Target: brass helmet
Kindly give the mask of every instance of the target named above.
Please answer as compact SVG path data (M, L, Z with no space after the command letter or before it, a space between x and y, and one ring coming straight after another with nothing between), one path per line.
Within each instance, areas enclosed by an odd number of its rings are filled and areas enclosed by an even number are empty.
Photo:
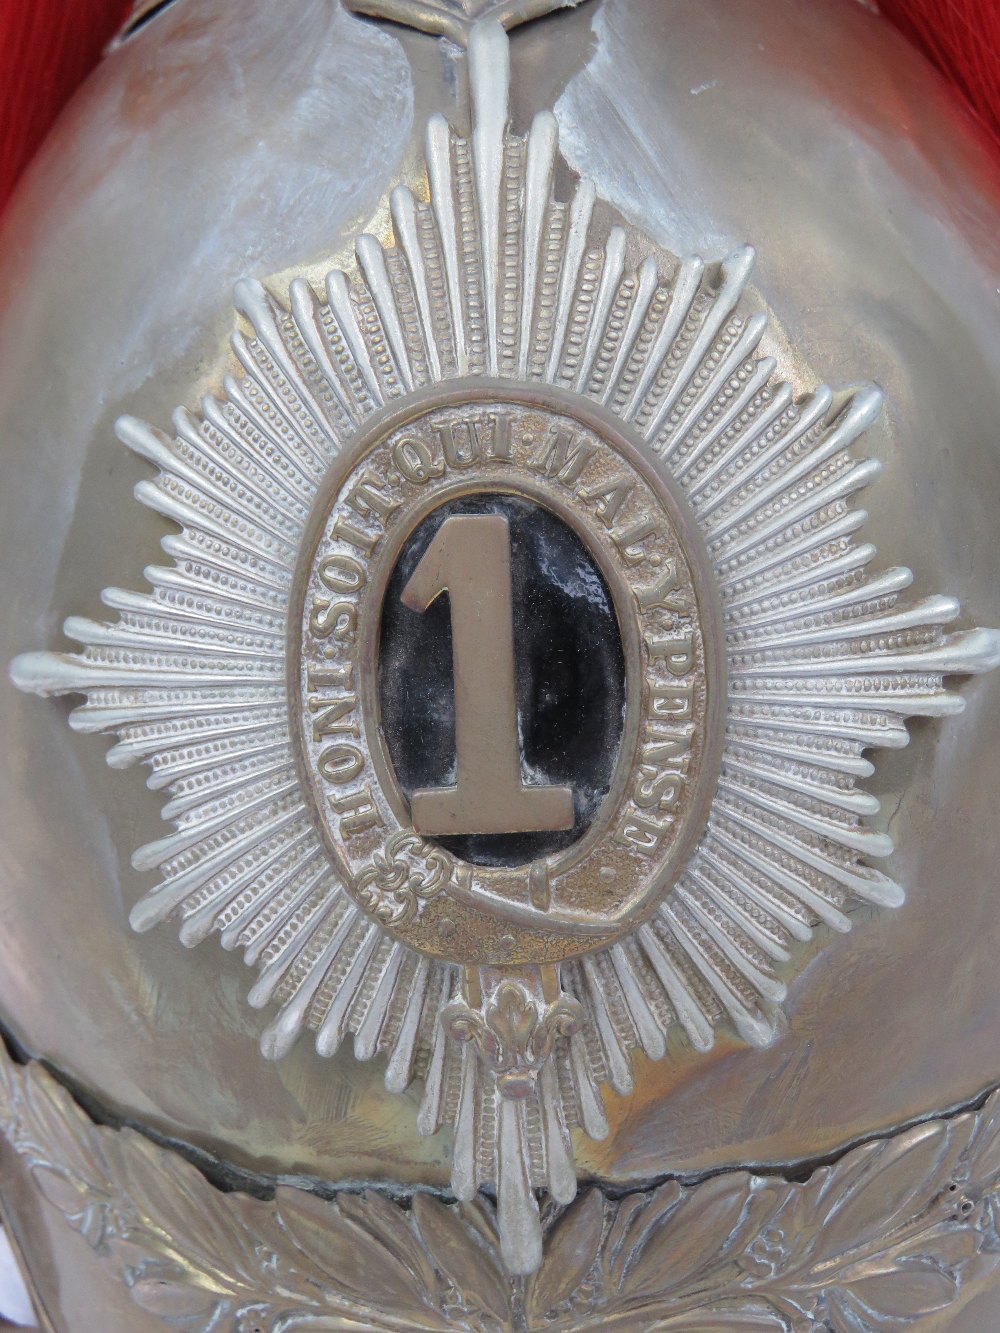
M834 0L588 0L363 0L350 9L334 0L171 0L127 29L53 136L7 216L1 249L0 420L3 430L3 805L0 1114L3 1213L46 1327L62 1330L633 1330L993 1328L1000 1311L1000 1126L993 807L1000 742L996 679L965 680L1000 663L994 546L1000 345L997 181L969 128L922 64L871 12Z

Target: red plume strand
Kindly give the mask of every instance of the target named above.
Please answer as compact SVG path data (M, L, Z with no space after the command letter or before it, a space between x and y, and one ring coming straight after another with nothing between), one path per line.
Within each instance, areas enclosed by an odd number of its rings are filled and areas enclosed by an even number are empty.
M880 0L879 10L920 48L959 91L983 125L1000 156L1000 0Z
M103 50L132 8L126 0L0 0L0 209L4 205L17 180L68 99L98 61Z

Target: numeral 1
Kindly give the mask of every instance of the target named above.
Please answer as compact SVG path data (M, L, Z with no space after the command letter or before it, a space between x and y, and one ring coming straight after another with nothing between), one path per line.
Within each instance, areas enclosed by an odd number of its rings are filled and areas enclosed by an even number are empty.
M444 591L449 594L452 631L456 727L457 785L414 792L410 811L415 831L427 836L548 831L571 829L574 821L572 789L561 786L525 786L522 780L516 702L509 520L499 515L455 515L446 519L425 552L400 597L409 609L423 613Z

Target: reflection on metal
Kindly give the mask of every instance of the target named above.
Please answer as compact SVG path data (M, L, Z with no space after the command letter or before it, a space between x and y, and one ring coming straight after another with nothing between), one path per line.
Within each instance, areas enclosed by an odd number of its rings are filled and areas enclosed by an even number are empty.
M270 1202L216 1189L181 1155L131 1131L97 1127L40 1065L17 1068L0 1054L0 1127L46 1199L126 1286L137 1307L184 1333L239 1333L358 1328L435 1333L580 1333L662 1328L719 1332L747 1329L792 1333L927 1327L925 1319L967 1298L1000 1263L1000 1094L994 1093L979 1110L923 1123L853 1149L795 1184L778 1177L732 1170L687 1187L673 1181L613 1198L590 1186L567 1208L547 1210L539 1269L527 1282L511 1278L500 1255L496 1209L484 1199L450 1204L429 1193L415 1193L408 1206L373 1189L322 1200L297 1188L279 1187Z
M427 32L445 36L465 46L475 22L490 18L509 28L560 9L576 7L582 0L346 0L348 7L361 14L392 21Z
M82 654L29 653L13 664L16 683L39 694L86 693L73 725L118 734L111 763L149 762L176 832L136 852L135 865L162 877L131 914L137 930L176 916L187 945L214 933L260 970L249 1001L280 1006L260 1042L268 1058L281 1057L307 1027L326 1056L352 1036L357 1057L387 1056L386 1086L397 1093L422 1078L421 1130L455 1129L454 1192L469 1201L482 1184L497 1186L499 1243L512 1273L535 1271L543 1260L538 1188L567 1203L576 1191L570 1132L607 1133L600 1085L628 1095L635 1051L658 1060L675 1032L706 1051L723 1025L751 1044L767 1044L798 946L820 923L846 932L853 905L897 906L903 890L868 861L889 854L891 840L863 823L879 804L856 784L871 772L864 749L905 744L908 715L943 716L962 707L943 677L996 665L998 636L984 629L945 634L959 607L950 597L899 604L908 570L867 575L875 548L854 543L865 516L851 502L879 469L849 452L881 407L874 387L839 399L823 387L798 402L765 351L766 321L745 296L753 254L743 249L717 265L673 258L618 224L583 180L567 202L556 198L557 122L543 111L523 138L509 127L507 38L495 21L473 29L468 62L475 116L469 140L435 116L427 127L428 203L401 185L391 196L394 244L359 238L356 273L330 272L322 298L299 277L287 309L256 282L240 283L236 302L253 330L232 340L241 371L197 416L180 411L175 439L130 419L119 423L121 439L160 469L137 495L183 529L163 542L172 563L148 571L153 592L106 591L118 622L68 621ZM502 470L512 491L546 504L585 533L616 596L631 674L630 712L616 784L589 833L543 870L473 869L420 840L387 770L372 696L380 597L404 536L430 507L472 487L489 490ZM632 1219L624 1205L608 1213L630 1252ZM743 1184L740 1205L771 1196ZM663 1195L665 1213L688 1195Z

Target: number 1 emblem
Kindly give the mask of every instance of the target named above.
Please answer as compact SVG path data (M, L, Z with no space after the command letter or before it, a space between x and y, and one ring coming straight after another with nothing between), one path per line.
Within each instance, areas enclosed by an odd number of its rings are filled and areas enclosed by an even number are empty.
M562 831L574 826L573 792L568 786L526 786L522 778L515 687L513 606L509 522L501 515L455 515L444 520L402 593L403 604L422 614L444 591L449 594L452 631L457 785L414 792L411 808L413 828L424 836Z

